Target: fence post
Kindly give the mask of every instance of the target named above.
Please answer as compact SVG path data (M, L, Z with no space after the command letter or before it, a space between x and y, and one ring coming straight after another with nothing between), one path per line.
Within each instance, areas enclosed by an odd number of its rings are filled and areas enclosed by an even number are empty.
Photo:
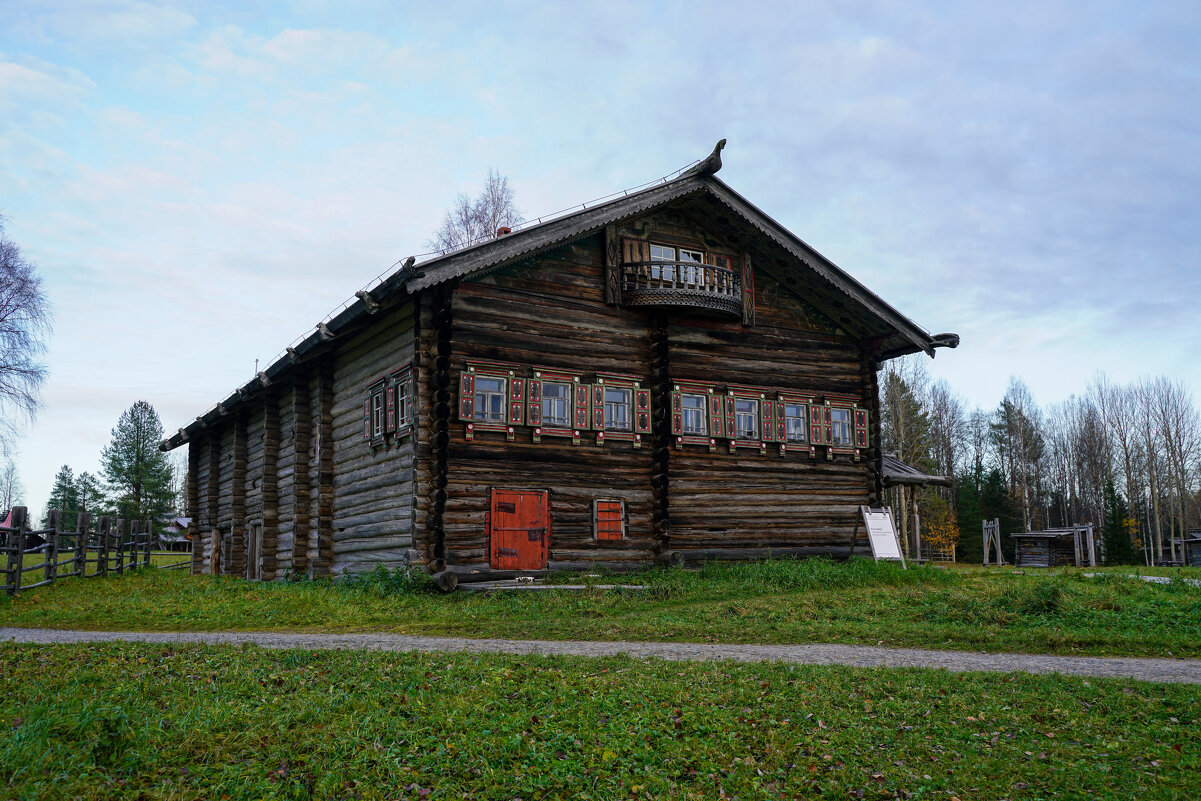
M45 559L44 564L44 579L51 582L56 581L58 549L60 545L60 528L61 510L51 510L47 513L49 532L47 539L47 546L44 550Z
M8 555L8 563L10 594L15 595L19 593L22 576L23 557L27 519L27 508L23 506L14 506L11 512L12 527L13 531L9 532L10 549Z
M123 574L124 563L125 519L119 517L115 522L115 540L116 544L115 561L115 572L119 575Z
M90 523L88 511L80 511L77 518L77 528L75 540L75 568L80 578L86 577L86 558L88 546L88 528Z
M153 518L147 518L145 522L146 533L146 537L144 545L143 564L145 567L149 567L151 562L151 542L153 534L152 522Z
M99 576L107 576L108 570L108 560L112 520L107 516L102 516L99 521L98 534L98 538L97 571Z

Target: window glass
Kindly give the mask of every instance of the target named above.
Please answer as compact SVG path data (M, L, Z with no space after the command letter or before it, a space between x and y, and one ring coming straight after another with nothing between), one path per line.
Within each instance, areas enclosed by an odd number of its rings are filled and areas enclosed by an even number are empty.
M604 426L606 430L631 431L631 390L606 387L604 391Z
M476 379L475 388L475 419L491 422L505 422L505 396L506 380L501 378L494 378L481 376Z
M685 264L680 267L680 277L683 282L690 283L699 283L702 276L702 267ZM688 250L681 248L678 252L678 261L683 262L689 262L700 266L704 261L702 252Z
M685 394L681 396L682 416L682 430L685 435L707 435L707 398L702 395Z
M835 408L831 412L832 438L832 443L836 445L852 445L851 420L851 410Z
M676 248L652 244L650 247L652 261L661 261L672 262L676 261ZM662 279L668 281L674 281L675 269L674 265L666 265L661 267L657 266L651 266L651 277L654 279Z
M755 400L746 400L738 399L735 404L736 418L736 439L750 439L755 440L759 439L759 416L758 412L759 402Z
M373 438L382 436L384 425L384 395L382 389L372 395L372 434Z
M568 404L571 397L571 386L565 383L551 382L544 382L542 386L542 425L550 427L568 428L570 424L568 409Z
M785 404L786 442L805 442L807 438L807 419L805 406L801 404Z

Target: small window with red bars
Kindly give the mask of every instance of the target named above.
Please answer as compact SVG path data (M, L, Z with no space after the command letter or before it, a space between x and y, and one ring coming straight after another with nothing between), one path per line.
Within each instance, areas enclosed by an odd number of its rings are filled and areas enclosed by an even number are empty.
M625 538L626 523L625 504L622 500L597 499L594 503L594 520L595 536L598 541L611 540L621 540Z

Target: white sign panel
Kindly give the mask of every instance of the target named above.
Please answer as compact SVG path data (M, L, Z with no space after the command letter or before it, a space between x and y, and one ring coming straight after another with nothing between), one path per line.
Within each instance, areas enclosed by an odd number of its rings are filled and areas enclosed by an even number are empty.
M860 506L874 558L878 560L883 559L904 561L891 513L890 508L875 509L865 506Z

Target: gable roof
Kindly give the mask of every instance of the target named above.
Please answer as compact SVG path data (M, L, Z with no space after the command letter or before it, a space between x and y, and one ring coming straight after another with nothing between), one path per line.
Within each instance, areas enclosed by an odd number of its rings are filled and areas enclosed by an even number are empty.
M688 202L697 214L719 216L724 224L740 228L746 243L757 249L756 268L783 272L804 285L803 300L815 299L834 310L833 322L857 338L872 341L882 360L921 351L933 356L935 347L957 347L960 338L954 334L930 335L798 237L771 218L714 175L694 168L670 180L542 222L417 263L410 261L347 306L226 399L161 443L160 448L168 451L188 442L191 434L226 415L243 402L261 393L272 381L291 372L295 365L332 347L332 339L377 310L380 304L398 301L452 280L488 273L532 257L540 253L600 233L606 226L631 219L671 203Z

